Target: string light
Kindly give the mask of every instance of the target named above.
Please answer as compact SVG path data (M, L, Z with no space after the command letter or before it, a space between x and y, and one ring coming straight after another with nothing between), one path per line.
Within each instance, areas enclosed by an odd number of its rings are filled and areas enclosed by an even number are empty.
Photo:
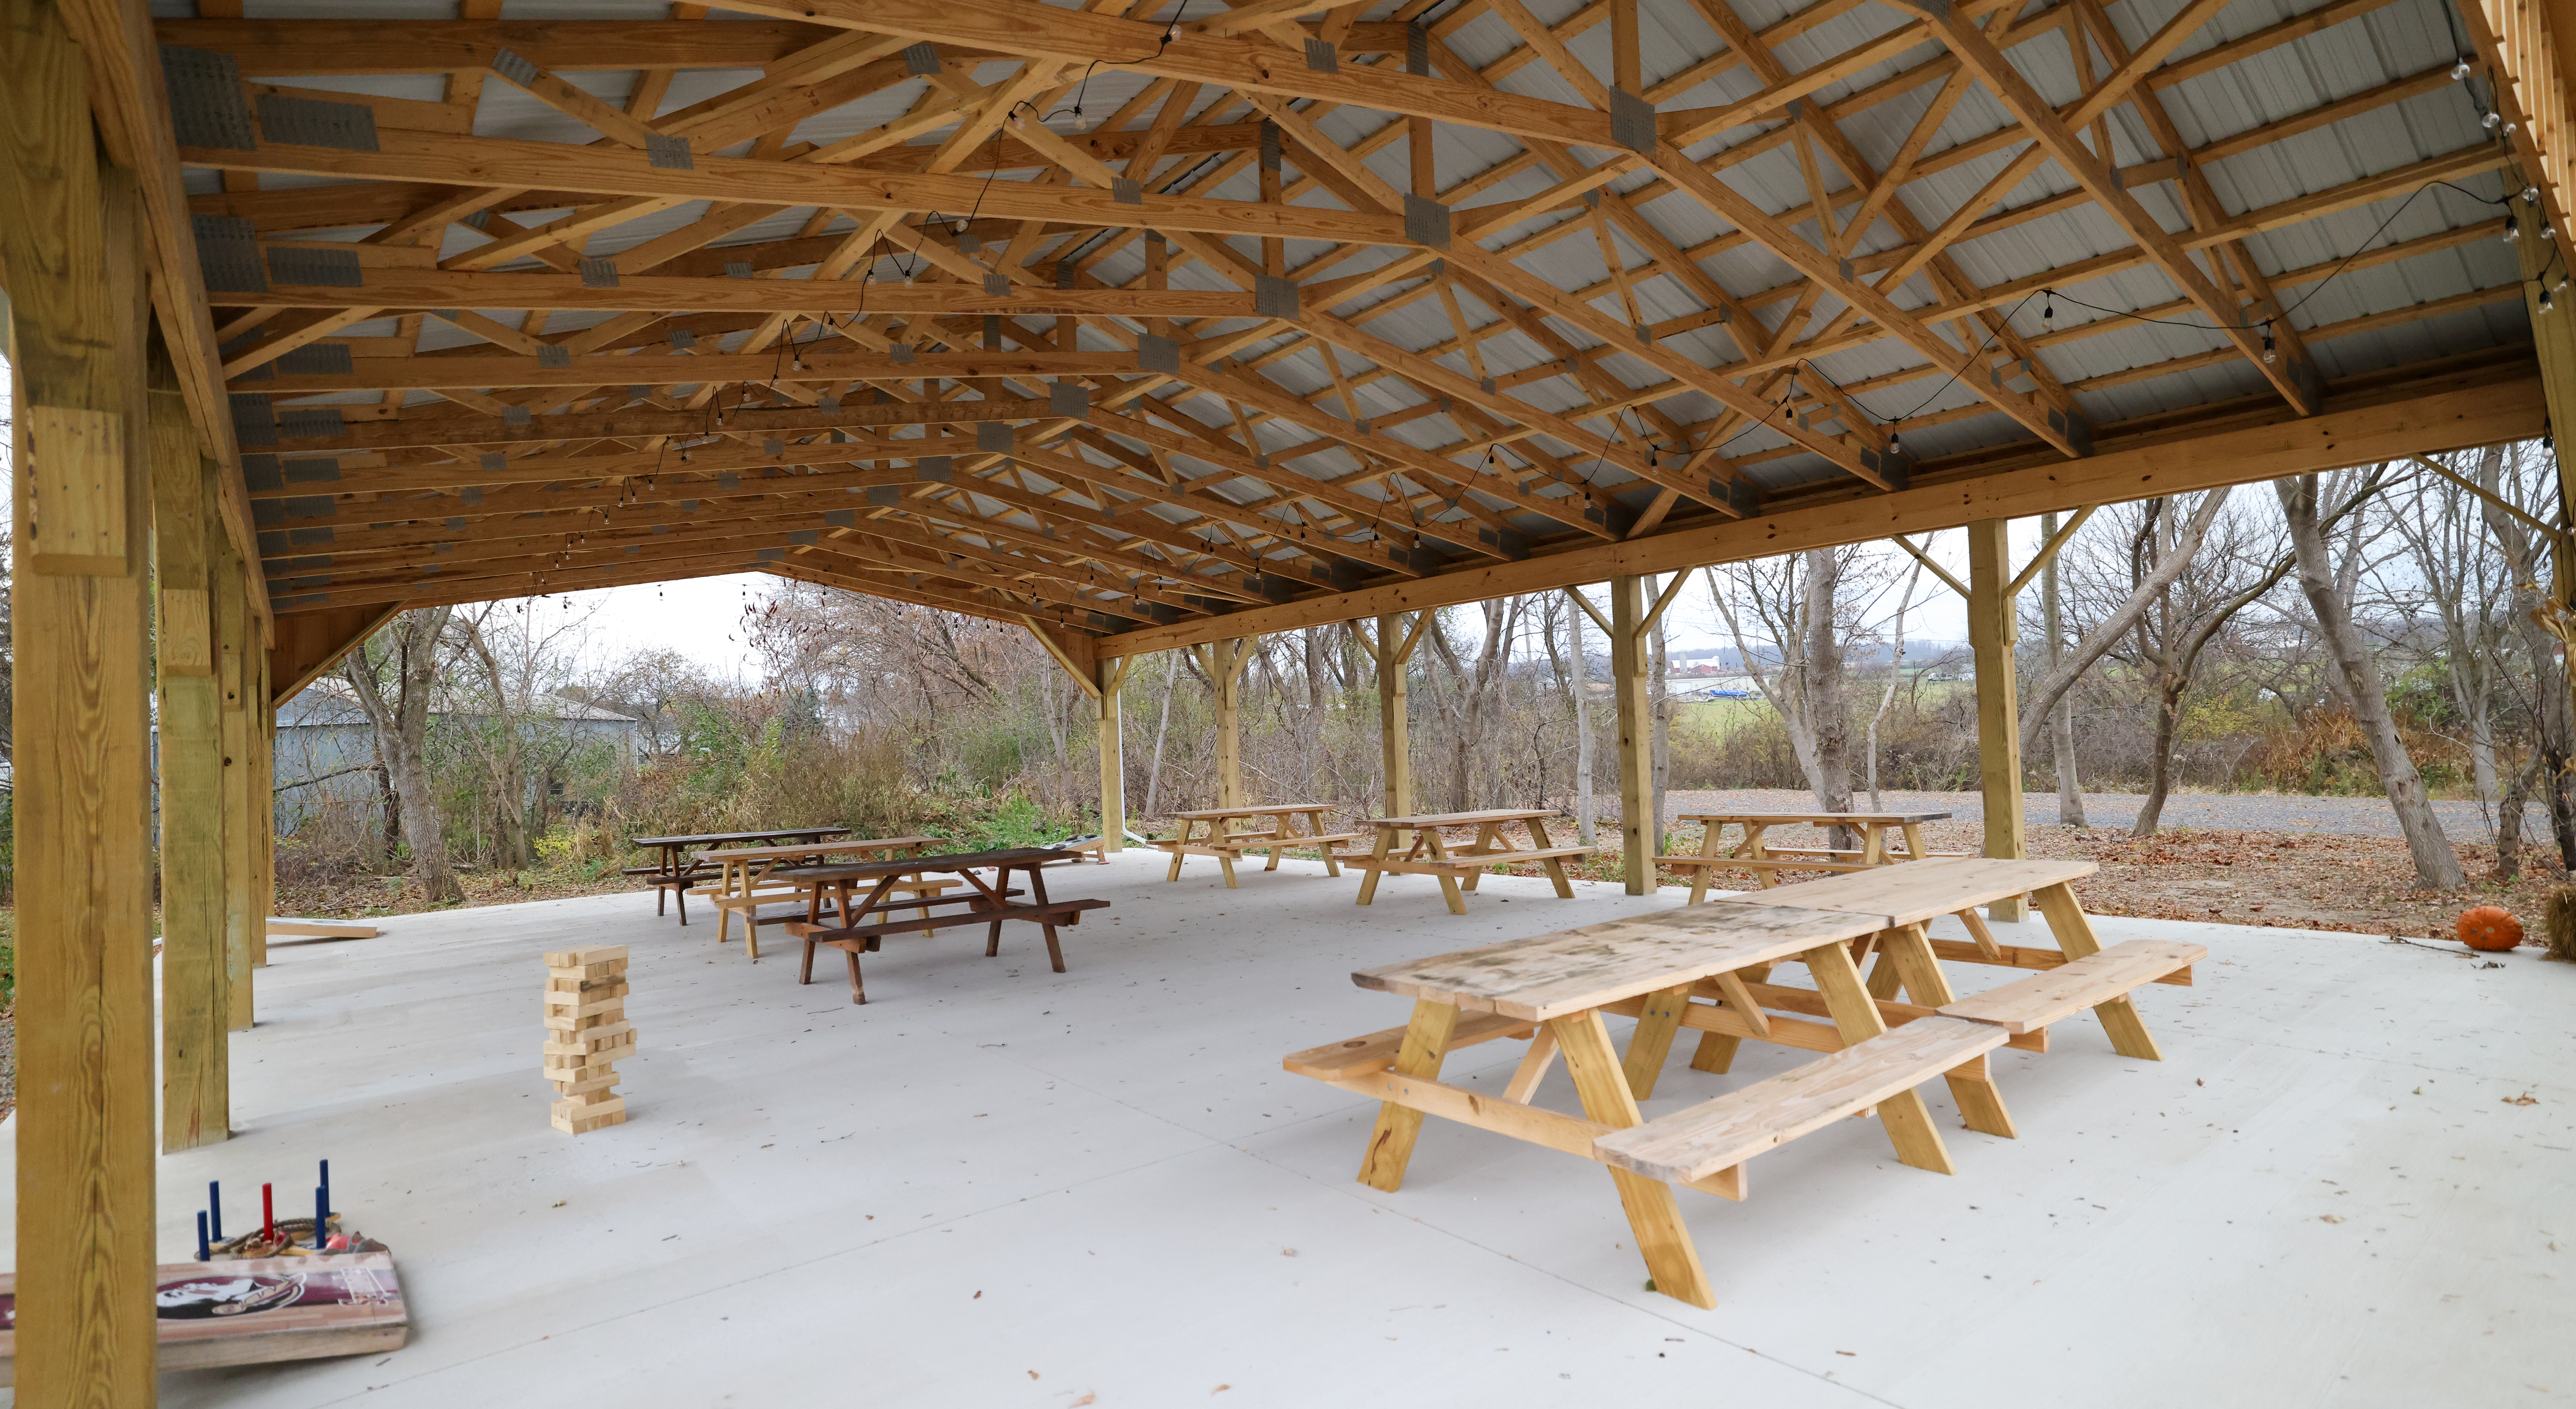
M2538 303L2538 313L2547 314L2553 311L2554 305L2551 291L2545 287L2539 292Z
M2453 81L2463 81L2469 77L2472 71L2472 65L2465 59L2460 59L2453 67L2450 72L2450 76Z
M2510 243L2518 241L2521 237L2521 231L2517 217L2507 215L2501 238L2503 242Z
M2277 354L2274 334L2271 330L2271 324L2267 321L2263 326L2264 330L2262 344L2263 360L2267 365L2277 362Z
M2481 126L2490 131L2495 130L2502 121L2501 116L2498 112L2490 110L2482 113L2481 118Z

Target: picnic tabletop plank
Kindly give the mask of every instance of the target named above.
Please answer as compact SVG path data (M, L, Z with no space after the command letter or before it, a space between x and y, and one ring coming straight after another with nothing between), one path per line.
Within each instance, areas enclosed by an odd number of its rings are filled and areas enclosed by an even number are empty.
M1769 826L1802 824L1820 826L1906 825L1946 819L1954 815L1947 811L1930 812L1842 813L1820 812L1783 812L1777 813L1712 810L1675 815L1675 821L1745 823Z
M1199 821L1232 819L1230 818L1326 812L1333 810L1330 805L1311 803L1286 804L1228 807L1171 813L1173 820Z
M2090 861L2057 859L2005 860L1961 857L1924 859L1895 866L1882 866L1760 892L1767 905L1881 915L1889 927L1913 924L2093 874L2099 868Z
M1417 829L1476 825L1550 817L1557 814L1548 809L1500 809L1494 810L1369 819L1370 825L1382 828Z
M922 836L847 840L809 843L786 846L725 848L698 852L693 860L700 863L748 862L766 860L780 860L861 850L889 849L934 844L939 838Z
M758 832L684 832L676 837L629 837L629 841L640 847L705 847L732 842L764 842L772 837L836 837L850 831L850 827L766 827Z
M1032 847L989 850L979 852L897 857L874 861L835 864L779 873L779 879L803 887L843 880L859 880L908 875L924 871L949 872L988 867L1017 867L1078 858L1079 854L1057 849Z
M1772 962L1833 942L1868 935L1886 926L1885 917L1814 908L1793 908L1748 901L1721 901L1634 917L1353 973L1358 986L1534 1021L1575 1013L1753 964Z

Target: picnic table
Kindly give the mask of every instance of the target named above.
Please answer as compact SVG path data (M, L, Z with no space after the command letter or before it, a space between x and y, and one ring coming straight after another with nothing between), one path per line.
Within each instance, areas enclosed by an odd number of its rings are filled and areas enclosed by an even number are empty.
M1078 863L1079 854L1056 848L1013 848L970 853L892 858L877 861L806 868L784 874L808 895L807 917L789 924L789 932L805 941L799 984L810 983L816 949L823 946L844 951L854 1004L866 1003L859 954L879 951L883 938L972 924L989 924L986 958L997 956L1004 920L1026 920L1040 925L1054 972L1066 971L1056 927L1077 925L1082 912L1110 905L1106 899L1050 900L1041 874L1048 863ZM960 894L892 899L888 895L909 877L955 874L967 887ZM897 909L916 910L915 917L898 921L882 917ZM1009 884L1015 872L1025 877L1026 891ZM993 872L989 882L978 871Z
M1179 881L1185 856L1212 856L1220 861L1228 889L1237 887L1234 864L1244 851L1266 850L1269 858L1264 871L1276 871L1284 851L1311 847L1319 850L1331 877L1340 875L1339 859L1332 847L1359 838L1358 832L1327 833L1324 818L1329 808L1322 804L1300 803L1265 806L1221 807L1173 814L1180 827L1175 836L1150 843L1172 855L1167 881ZM1262 823L1263 830L1234 831L1235 822ZM1299 818L1304 818L1305 831L1297 830Z
M686 926L686 889L715 873L702 867L682 864L682 852L693 847L719 846L731 843L817 841L851 832L849 827L808 827L714 834L692 834L629 838L632 846L662 852L655 865L625 868L623 874L648 878L646 883L657 890L657 915L665 914L668 900L677 895L681 925Z
M1656 857L1657 864L1693 872L1692 904L1702 903L1710 886L1709 872L1716 869L1751 869L1763 889L1778 885L1778 870L1851 871L1930 856L1918 829L1922 823L1949 818L1949 812L1722 812L1681 813L1675 821L1701 823L1705 830L1699 854ZM1861 835L1859 849L1776 845L1765 841L1765 834L1773 828L1802 825L1853 830ZM1732 850L1722 850L1724 829L1730 825L1741 828L1741 835ZM1890 829L1901 834L1905 845L1901 852L1888 846Z
M719 911L718 943L727 943L730 918L735 909L744 911L750 959L758 961L757 926L787 923L796 916L759 917L760 904L803 899L803 889L784 882L778 873L820 863L827 856L856 854L861 860L922 851L939 840L929 836L902 837L831 841L767 847L726 848L696 853L692 864L718 868L714 888L707 898ZM954 886L956 882L932 881L897 888L937 894Z
M2002 862L1968 858L1900 867L1753 896L1732 898L1354 973L1356 985L1414 999L1408 1025L1288 1055L1284 1068L1382 1103L1360 1166L1360 1181L1390 1193L1399 1189L1426 1115L1437 1115L1607 1164L1657 1291L1706 1308L1716 1301L1670 1186L1677 1183L1739 1201L1748 1195L1747 1160L1852 1115L1874 1110L1901 1164L1947 1174L1956 1169L1917 1086L1945 1076L1970 1129L2007 1137L2015 1133L1988 1071L1987 1054L2001 1046L2039 1047L2049 1025L2092 1007L2123 1056L2158 1058L2128 993L2151 981L2184 981L2205 947L2169 940L2100 947L2066 883L2093 868L2086 862ZM1932 915L2033 889L2063 948L2042 973L1959 1001L1949 994L1923 925ZM1639 1112L1682 1028L1736 1040L1764 1040L1823 1052L1821 1059L1648 1122ZM1507 1036L1530 1043L1500 1095L1438 1080L1447 1053ZM1876 998L1861 979L1855 952L1875 947L1895 962L1912 1003ZM1530 1099L1557 1057L1563 1056L1583 1112L1580 1118L1534 1105ZM1807 966L1813 989L1768 985L1769 970L1791 960ZM1637 1018L1624 1059L1612 1046L1605 1015Z
M1573 898L1573 891L1561 865L1565 858L1593 855L1598 847L1557 847L1550 841L1543 820L1552 814L1545 809L1504 809L1367 820L1377 832L1373 850L1365 856L1346 853L1339 858L1365 871L1357 904L1371 905L1381 874L1430 875L1439 879L1447 906L1452 914L1467 914L1461 889L1475 890L1479 879L1492 865L1535 863L1544 868L1560 898ZM1474 840L1466 846L1452 847L1441 837L1440 828L1476 828ZM1525 829L1531 845L1516 848L1503 832L1514 825ZM1405 833L1413 833L1410 845L1400 855L1394 854Z

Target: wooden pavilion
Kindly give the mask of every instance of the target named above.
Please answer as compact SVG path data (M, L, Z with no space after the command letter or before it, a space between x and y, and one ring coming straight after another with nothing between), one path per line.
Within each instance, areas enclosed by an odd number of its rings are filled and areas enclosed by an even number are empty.
M1349 621L1379 666L1391 811L1405 812L1404 659L1429 608L1607 580L1630 889L1645 889L1645 578L1718 561L1964 526L1992 855L2020 849L2008 519L2543 435L2575 389L2566 287L2568 118L2563 0L2243 0L1241 0L750 0L729 6L581 0L531 22L480 0L441 20L372 0L245 16L243 0L0 0L0 281L15 394L20 1403L146 1405L153 1400L154 1154L227 1137L227 1034L250 1026L271 886L265 781L273 709L401 608L753 570L1027 626L1099 703L1106 835L1121 836L1118 685L1137 654L1207 645L1228 733L1236 668L1260 633ZM157 707L163 994L154 1023L151 726Z

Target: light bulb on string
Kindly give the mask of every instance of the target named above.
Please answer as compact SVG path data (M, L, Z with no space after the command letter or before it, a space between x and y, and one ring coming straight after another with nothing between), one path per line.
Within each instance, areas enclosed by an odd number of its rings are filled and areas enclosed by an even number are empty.
M2508 214L2501 238L2503 242L2510 243L2518 241L2521 237L2521 231L2517 217Z
M2277 362L2277 355L2275 337L2268 322L2264 326L2262 347L2263 351L2263 360L2267 365Z
M2545 287L2539 292L2538 303L2538 312L2545 315L2555 310L2551 291Z
M2490 131L2495 130L2502 121L2500 113L2490 110L2481 114L2481 126Z
M2460 59L2450 71L2450 76L2453 81L2462 81L2468 78L2472 71L2472 65L2465 59Z

